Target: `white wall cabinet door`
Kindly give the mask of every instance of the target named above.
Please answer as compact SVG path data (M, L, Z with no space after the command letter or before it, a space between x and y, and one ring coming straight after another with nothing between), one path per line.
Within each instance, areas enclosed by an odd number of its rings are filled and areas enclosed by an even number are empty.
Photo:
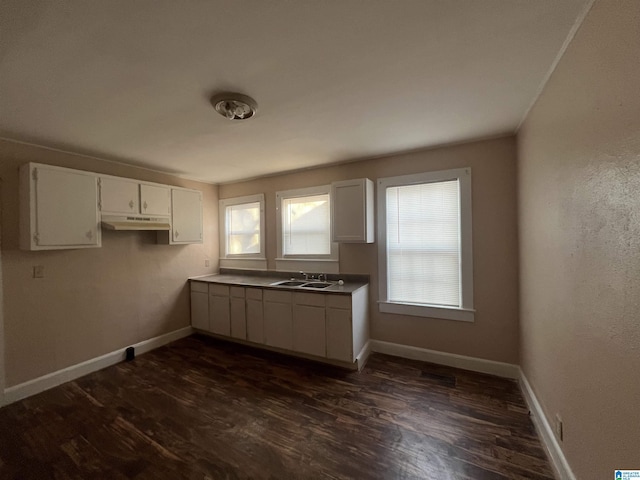
M99 226L98 197L98 186L97 177L91 173L37 164L28 164L21 167L20 180L20 248L28 250L83 248L101 246L101 232Z
M292 297L290 292L274 291L264 291L264 328L265 344L271 346L291 350L293 346L292 303Z
M326 356L325 310L325 306L298 305L296 303L293 307L293 350L299 352L322 357Z
M331 203L332 237L333 242L348 243L374 243L374 197L373 182L365 178L335 182L331 186Z
M246 314L247 336L247 340L255 343L262 344L264 343L264 317L263 310L262 289L248 288L246 291Z
M230 313L231 337L245 340L247 336L246 311L245 294L245 289L241 287L231 287L230 292L231 293L230 300Z
M209 308L208 301L209 297L207 293L204 293L195 291L191 291L191 321L192 327L202 330L209 331Z
M171 244L177 244L203 243L202 230L202 192L193 190L171 189L172 215L172 221Z
M122 178L108 177L100 177L99 181L100 185L100 210L104 213L126 215L139 213L139 183L136 181Z
M350 362L354 361L353 354L352 320L351 309L334 308L328 306L326 310L326 346L327 358Z
M209 287L209 323L210 331L219 335L230 336L231 332L230 321L230 305L229 286L212 284Z
M140 213L146 215L157 215L166 216L171 214L171 191L170 187L160 186L156 185L140 184Z

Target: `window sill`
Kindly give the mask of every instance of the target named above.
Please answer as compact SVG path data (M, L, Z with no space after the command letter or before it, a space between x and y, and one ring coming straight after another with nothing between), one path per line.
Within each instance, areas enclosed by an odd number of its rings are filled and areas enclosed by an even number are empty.
M290 258L276 258L276 271L305 271L317 273L339 273L339 261L334 259L312 259Z
M386 301L379 301L379 312L414 316L452 320L468 322L474 322L475 318L475 310L471 309L465 309L449 307L440 307L390 302Z
M248 269L249 270L267 270L267 262L266 258L220 258L219 263L220 267L223 268Z

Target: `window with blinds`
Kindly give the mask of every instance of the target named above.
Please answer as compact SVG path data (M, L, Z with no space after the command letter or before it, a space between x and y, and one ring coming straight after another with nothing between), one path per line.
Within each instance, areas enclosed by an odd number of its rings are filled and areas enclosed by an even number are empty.
M281 210L282 220L282 255L287 256L303 256L326 255L331 254L330 215L330 199L329 194L319 194L287 198L282 198Z
M389 187L386 190L386 242L387 264L387 300L392 302L451 307L461 307L461 243L460 220L460 194L459 181L455 180Z
M473 255L471 169L467 167L377 179L379 295L378 307L381 312L386 313L471 322L475 321L473 294Z
M253 202L226 206L226 255L242 255L259 254L261 246L260 215L260 202Z

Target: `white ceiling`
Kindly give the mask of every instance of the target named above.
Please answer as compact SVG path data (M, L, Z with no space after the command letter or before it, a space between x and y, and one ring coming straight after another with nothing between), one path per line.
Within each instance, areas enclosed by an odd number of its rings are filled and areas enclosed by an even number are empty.
M535 98L571 30L586 7L586 0L73 0L2 0L0 7L0 136L147 167L214 183L513 132ZM220 89L250 94L258 103L258 115L245 122L232 122L216 114L208 99Z

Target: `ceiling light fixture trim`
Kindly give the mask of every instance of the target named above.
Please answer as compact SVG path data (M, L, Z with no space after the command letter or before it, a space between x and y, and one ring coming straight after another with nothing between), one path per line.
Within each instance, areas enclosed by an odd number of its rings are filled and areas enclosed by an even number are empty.
M217 94L211 98L211 103L219 114L230 120L246 120L255 116L257 109L257 104L254 99L246 95L235 93L226 92L226 93Z

